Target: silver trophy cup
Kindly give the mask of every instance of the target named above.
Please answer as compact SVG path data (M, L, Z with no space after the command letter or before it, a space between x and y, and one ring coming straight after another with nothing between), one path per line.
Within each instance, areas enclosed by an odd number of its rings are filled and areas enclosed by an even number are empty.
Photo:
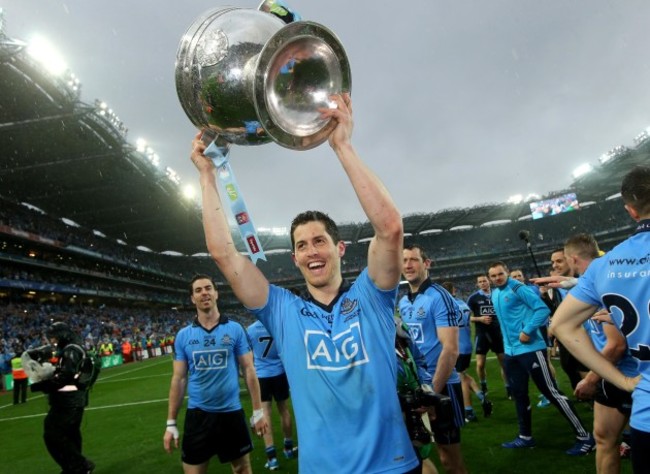
M338 38L326 27L311 21L296 21L287 23L274 14L264 11L261 5L259 10L233 7L221 7L208 11L194 21L181 40L177 54L175 77L179 100L191 122L199 128L210 128L222 139L232 144L243 145L259 145L273 141L285 147L298 150L307 150L323 143L335 125L331 120L322 120L318 108L331 107L329 95L351 91L351 73L346 53Z

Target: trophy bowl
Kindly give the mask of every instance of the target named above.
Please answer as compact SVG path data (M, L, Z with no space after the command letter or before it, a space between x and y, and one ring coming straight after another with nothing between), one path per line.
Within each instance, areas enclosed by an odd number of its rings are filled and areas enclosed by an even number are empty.
M342 44L330 30L316 22L298 21L287 24L274 15L259 10L233 7L218 7L205 13L195 20L182 38L177 53L175 76L178 97L187 116L198 129L209 128L229 143L240 145L259 145L274 141L284 147L299 150L310 149L323 143L335 125L329 120L323 120L320 116L319 108L332 107L329 98L334 93L350 92L351 86L350 66Z

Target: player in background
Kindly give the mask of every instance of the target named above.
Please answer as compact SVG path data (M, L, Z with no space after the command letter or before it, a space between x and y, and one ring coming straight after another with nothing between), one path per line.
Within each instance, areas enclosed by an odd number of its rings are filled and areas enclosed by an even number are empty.
M254 354L254 363L260 386L262 406L266 417L269 422L269 428L264 435L265 450L267 458L265 467L271 470L276 470L280 467L275 447L272 426L272 403L274 399L280 418L281 430L284 437L283 442L283 453L286 459L292 459L298 454L293 442L292 417L289 406L290 391L286 374L273 339L261 322L257 321L248 326L247 331Z

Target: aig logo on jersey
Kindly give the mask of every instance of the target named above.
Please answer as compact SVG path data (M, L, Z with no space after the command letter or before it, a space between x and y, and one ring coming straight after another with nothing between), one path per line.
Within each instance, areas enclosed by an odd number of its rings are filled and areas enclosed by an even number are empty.
M418 323L414 324L408 324L409 330L410 335L412 340L417 344L422 344L424 341L424 337L421 323Z
M493 307L494 306L480 306L480 315L483 316L493 316L495 315L495 311Z
M358 322L351 325L346 331L331 337L325 331L316 331L310 330L305 332L305 343L307 350L307 369L334 371L344 370L354 366L365 364L370 361L361 337L360 326Z
M228 352L226 349L214 349L216 350L198 351L193 352L193 361L196 370L217 370L227 368Z

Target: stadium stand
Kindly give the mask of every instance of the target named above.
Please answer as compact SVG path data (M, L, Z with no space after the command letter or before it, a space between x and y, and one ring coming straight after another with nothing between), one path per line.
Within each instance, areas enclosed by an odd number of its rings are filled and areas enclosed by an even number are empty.
M151 157L128 142L125 125L105 114L100 102L83 103L77 82L51 75L26 53L25 43L0 34L0 241L0 313L2 317L2 341L5 351L15 342L28 346L40 344L41 332L50 318L69 317L85 336L100 339L110 324L119 336L156 331L164 333L175 330L191 317L186 286L193 273L207 273L224 282L213 263L206 255L199 209L195 204L182 198L177 185L151 162ZM532 245L542 273L548 272L548 254L573 232L593 232L605 250L626 237L633 228L617 194L622 176L635 164L648 162L650 140L642 140L573 182L570 188L547 193L546 198L573 191L584 205L580 210L532 221L528 204L481 204L465 209L451 209L403 216L408 240L421 244L436 261L431 275L437 280L454 280L463 297L473 290L475 276L493 260L502 259L532 276L536 273L518 233L522 228L530 231ZM303 281L291 260L289 236L262 233L261 238L269 260L258 265L271 281L291 288ZM373 228L367 222L343 224L340 231L348 246L343 264L344 276L354 278L362 268ZM245 320L249 317L225 284L220 287L220 307Z

